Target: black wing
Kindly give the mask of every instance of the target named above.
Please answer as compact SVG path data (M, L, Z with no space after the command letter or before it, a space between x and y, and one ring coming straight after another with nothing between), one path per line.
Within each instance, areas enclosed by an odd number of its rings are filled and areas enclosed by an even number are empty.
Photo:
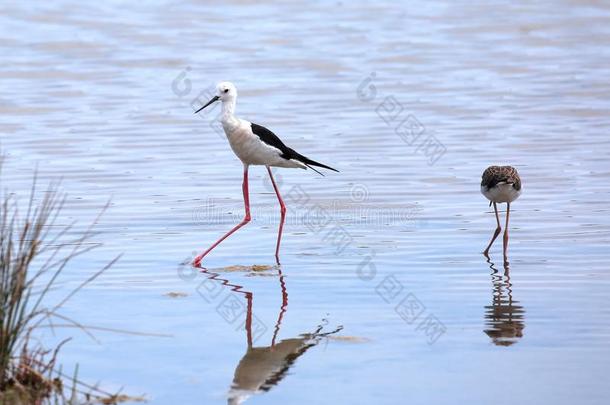
M291 158L286 156L288 156L292 150L285 145L273 132L266 128L255 123L251 123L251 128L253 133L259 137L261 141L268 145L276 148L282 152L282 157L287 159Z
M321 167L338 172L338 170L310 159L302 155L285 145L272 131L260 125L253 123L251 123L252 132L256 135L266 144L276 148L282 152L281 157L288 160L294 159L303 163L309 167L309 165Z

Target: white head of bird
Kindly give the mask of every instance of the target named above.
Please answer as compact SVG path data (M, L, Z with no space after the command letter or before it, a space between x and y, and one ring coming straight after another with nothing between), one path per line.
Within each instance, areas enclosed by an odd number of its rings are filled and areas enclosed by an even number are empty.
M194 113L197 113L204 109L215 102L220 100L222 104L222 119L224 120L230 118L234 114L237 95L237 90L235 86L230 82L219 82L216 87L216 94L203 106Z
M217 94L219 98L222 102L233 101L237 98L237 92L236 88L233 83L229 82L219 82L216 87Z

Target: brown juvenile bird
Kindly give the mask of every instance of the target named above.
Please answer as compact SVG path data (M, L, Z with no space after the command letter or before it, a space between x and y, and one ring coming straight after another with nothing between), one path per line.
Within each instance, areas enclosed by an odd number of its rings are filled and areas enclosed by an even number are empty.
M487 247L483 253L487 257L490 248L501 231L500 219L498 214L497 203L507 203L506 221L503 242L503 250L505 261L507 252L508 240L508 228L510 209L510 204L520 196L522 189L521 179L516 169L511 166L490 166L483 172L481 184L481 192L490 202L490 207L493 202L497 223L497 227L493 236Z

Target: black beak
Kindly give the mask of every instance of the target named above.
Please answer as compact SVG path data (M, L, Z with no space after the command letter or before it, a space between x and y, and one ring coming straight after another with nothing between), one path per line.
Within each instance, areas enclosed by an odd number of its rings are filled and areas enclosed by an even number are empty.
M219 96L214 96L211 100L195 112L195 114L199 112L211 104L215 102L219 99Z

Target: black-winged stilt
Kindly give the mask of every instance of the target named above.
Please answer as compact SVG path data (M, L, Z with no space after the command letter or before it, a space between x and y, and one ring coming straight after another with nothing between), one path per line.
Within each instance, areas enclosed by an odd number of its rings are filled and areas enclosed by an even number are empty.
M249 202L248 179L248 169L250 165L264 165L267 169L281 208L281 216L277 240L275 255L277 263L279 264L279 252L286 209L271 170L272 166L277 167L311 169L321 174L313 166L329 169L337 172L337 170L328 166L312 160L287 147L273 132L262 126L238 118L234 116L237 96L237 90L231 82L220 82L216 88L216 95L194 113L197 113L216 101L221 101L222 109L220 120L231 147L234 152L244 165L243 180L242 188L245 208L245 216L243 220L206 250L195 258L193 264L199 267L203 258L225 239L251 220Z
M503 251L505 263L507 261L508 229L510 210L510 204L520 196L522 187L520 176L515 168L511 166L490 166L484 172L482 176L481 187L481 192L490 202L490 207L493 202L497 223L497 227L491 240L483 253L488 257L489 250L501 231L501 227L497 207L497 203L507 203L506 221L503 239Z

